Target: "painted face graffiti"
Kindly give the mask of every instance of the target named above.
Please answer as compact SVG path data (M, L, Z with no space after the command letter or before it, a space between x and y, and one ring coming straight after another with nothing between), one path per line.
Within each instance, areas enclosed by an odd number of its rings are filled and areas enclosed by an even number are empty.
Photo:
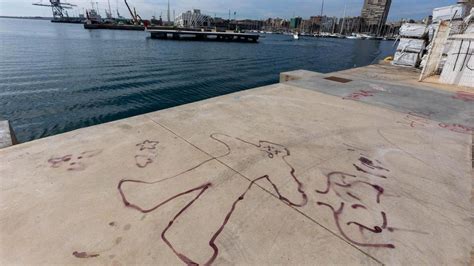
M269 158L279 157L284 156L288 156L290 155L288 150L284 147L279 145L276 145L272 143L264 142L262 142L260 143L262 147L261 151L262 151L266 152Z
M379 235L385 232L392 232L395 230L388 225L388 220L386 212L380 208L382 197L385 192L384 188L365 177L342 172L332 172L327 175L327 185L325 190L316 190L316 194L325 195L334 194L339 200L335 201L331 199L331 202L340 202L335 204L322 201L318 201L316 205L329 208L332 212L335 224L340 234L347 240L353 244L362 247L385 248L396 248L392 243L375 242L374 235ZM387 168L383 167L379 161L370 159L365 156L361 156L357 162L353 164L356 170L368 176L379 178L383 180L388 178L378 172L390 172ZM377 217L376 212L380 218L371 220L369 225L367 217ZM358 229L354 233L353 226ZM364 220L364 222L355 220L356 219ZM371 236L366 235L371 233ZM380 241L383 241L383 236Z

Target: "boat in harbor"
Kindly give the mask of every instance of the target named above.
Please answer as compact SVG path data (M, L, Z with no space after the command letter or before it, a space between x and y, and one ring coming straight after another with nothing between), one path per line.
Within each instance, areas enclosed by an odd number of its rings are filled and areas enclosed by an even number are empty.
M54 18L50 21L53 23L62 23L79 24L84 24L86 20L84 16L82 15L78 16L80 17L66 17Z
M346 39L361 39L356 36L351 35L349 35L351 36L346 36Z
M362 40L366 38L363 35L359 34L358 34L352 33L354 34L344 37L347 39L351 39Z
M299 40L300 38L299 32L298 34L297 32L293 34L294 41L295 40Z

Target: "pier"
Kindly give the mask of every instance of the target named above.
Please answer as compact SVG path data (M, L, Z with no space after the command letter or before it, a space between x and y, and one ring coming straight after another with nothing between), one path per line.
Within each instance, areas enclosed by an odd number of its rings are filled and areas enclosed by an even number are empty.
M151 25L146 27L142 25L119 24L109 23L102 23L92 24L84 23L84 29L93 30L116 30L141 31L145 31L146 29L151 30L171 30L192 31L202 31L199 29L186 28L182 28L176 29L175 27L165 26L161 26Z
M327 74L301 70L281 74L279 83L99 125L0 149L0 264L120 265L139 264L246 264L251 265L272 264L411 265L469 265L473 263L472 240L473 165L472 156L474 122L472 117L473 89L417 82L419 71L386 65L374 65Z
M85 23L84 25L84 29L93 30L101 29L104 30L119 30L138 31L144 31L145 29L145 27L141 25L129 25L123 24L125 25L117 24L89 24Z
M152 38L157 39L190 40L209 41L241 42L250 42L254 43L258 42L260 35L256 34L226 32L197 31L193 31L171 30L158 30L150 29L146 31L149 32Z

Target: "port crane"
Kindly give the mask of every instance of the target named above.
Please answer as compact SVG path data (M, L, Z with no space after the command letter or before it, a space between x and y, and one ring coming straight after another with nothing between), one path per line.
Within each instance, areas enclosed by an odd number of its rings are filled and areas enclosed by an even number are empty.
M66 10L67 9L71 9L77 5L69 3L63 2L60 1L62 0L49 0L49 4L45 4L41 1L37 3L33 3L33 5L38 6L52 7L53 18L56 19L62 19L69 16Z
M137 13L135 8L133 8L133 12L129 5L127 1L128 0L124 0L125 3L132 17L133 22L135 25L139 25L143 20L142 19Z

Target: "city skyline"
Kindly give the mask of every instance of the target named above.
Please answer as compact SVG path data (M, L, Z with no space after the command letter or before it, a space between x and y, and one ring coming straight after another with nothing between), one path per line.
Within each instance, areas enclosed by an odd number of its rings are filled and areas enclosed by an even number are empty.
M171 10L175 10L177 15L193 8L201 9L204 14L226 18L230 9L233 19L235 11L237 19L263 19L273 17L278 17L288 19L294 16L299 16L305 18L320 14L321 10L321 0L300 0L296 1L280 0L243 0L237 1L223 0L219 1L213 0L185 0L175 1L171 0ZM388 17L388 21L395 21L403 18L420 19L425 17L431 14L433 8L446 5L455 4L456 0L420 0L415 3L411 0L393 0L391 9ZM52 12L48 8L33 6L32 2L40 2L40 0L0 0L0 15L7 16L50 16ZM343 17L344 6L347 6L346 16L359 16L364 2L364 0L325 0L324 15L330 16ZM148 18L154 15L158 16L162 15L166 20L168 0L129 0L129 4L136 7L138 12L144 17ZM76 15L83 12L83 9L87 9L91 8L91 1L87 0L68 0L69 3L77 4L79 7L70 12L71 15ZM128 17L128 12L122 0L118 0L120 13ZM107 6L107 0L94 0L93 3L98 2L102 14ZM116 6L116 0L110 0L114 10ZM47 4L49 0L41 0Z

